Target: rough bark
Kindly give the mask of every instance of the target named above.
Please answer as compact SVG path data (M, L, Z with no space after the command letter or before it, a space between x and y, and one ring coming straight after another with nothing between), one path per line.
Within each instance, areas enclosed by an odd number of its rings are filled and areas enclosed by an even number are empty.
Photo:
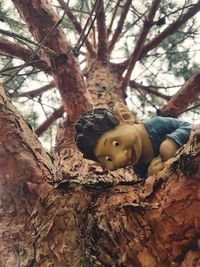
M13 107L2 90L0 94L0 233L0 266L11 267L19 266L48 267L122 266L139 267L178 266L185 267L198 266L200 257L199 241L200 227L199 174L200 166L199 147L200 129L180 153L177 158L156 176L149 177L145 185L135 185L135 178L130 170L113 172L108 174L90 162L82 160L80 154L75 147L73 127L74 120L89 107L91 102L94 107L111 106L120 98L124 98L120 89L122 81L108 63L94 62L88 67L87 82L88 88L83 79L80 69L60 28L56 28L45 44L58 55L48 54L46 50L40 50L41 57L52 70L63 100L64 107L67 112L68 118L62 125L57 138L56 156L55 165L39 144L36 137ZM42 1L36 0L28 1L12 0L38 43L50 32L58 20L46 0Z
M14 108L1 89L0 105L1 141L0 151L1 155L0 182L1 217L0 226L0 264L5 267L26 266L56 266L60 267L67 266L111 266L158 267L179 266L184 267L199 266L200 258L199 238L200 230L200 198L199 194L200 160L200 127L190 140L190 141L179 153L172 163L155 177L149 177L144 186L132 185L125 181L123 186L105 182L98 182L97 176L93 175L93 182L87 181L80 183L79 179L60 184L54 189L46 180L58 175L54 166L37 141L34 135ZM157 187L149 191L153 184Z

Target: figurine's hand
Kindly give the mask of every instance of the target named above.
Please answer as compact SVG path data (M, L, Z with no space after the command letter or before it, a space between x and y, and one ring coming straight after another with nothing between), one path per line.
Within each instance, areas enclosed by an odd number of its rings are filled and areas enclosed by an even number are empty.
M164 168L164 163L159 155L158 157L154 158L151 162L148 168L148 176L149 176L156 173L160 171Z

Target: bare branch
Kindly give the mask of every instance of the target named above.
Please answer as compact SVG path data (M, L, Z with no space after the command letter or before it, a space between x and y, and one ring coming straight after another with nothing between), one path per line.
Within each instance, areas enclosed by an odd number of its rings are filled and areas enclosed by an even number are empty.
M182 15L174 22L165 28L165 30L155 37L145 45L144 46L142 50L138 59L138 60L145 56L147 53L156 47L164 40L169 36L173 34L191 18L195 15L200 11L200 3L199 0L196 4L192 5L192 6L186 13ZM118 64L116 64L116 68L118 65L118 68L125 71L126 68L130 61L130 56L129 58L122 62Z
M17 94L19 93L14 93L14 94L10 96L15 97L25 97L34 98L34 97L42 95L43 93L55 87L56 86L56 82L54 80L52 81L48 84L37 89L30 91L21 93Z
M4 53L7 55L15 57L20 59L24 61L27 61L30 56L32 55L32 51L29 50L23 47L16 43L15 43L3 38L0 38L0 52ZM33 66L41 70L46 70L47 68L47 66L45 62L41 61L39 57L36 54L35 56L32 60L39 62L36 65L34 62ZM30 64L31 66L31 62L29 62Z
M124 6L124 8L121 14L120 18L118 22L117 28L116 28L111 41L109 45L108 51L110 52L108 53L111 53L122 32L122 31L126 17L129 10L129 8L132 2L132 0L127 0Z
M109 27L108 28L108 38L112 30L113 23L115 19L115 17L117 13L118 7L119 9L119 5L121 1L121 0L117 0L119 1L117 2L115 7L114 10L110 23Z
M0 29L0 33L5 35L8 36L9 36L16 39L25 44L28 46L28 44L31 44L37 47L39 46L39 44L33 41L29 38L27 38L23 36L13 32L11 32L7 30ZM50 53L54 54L55 52L47 47L46 48L43 44L43 48L47 50L48 53Z
M29 38L27 38L21 35L8 31L9 30L0 29L0 33L7 36L15 38L19 40L21 40L25 41L29 43L37 46L38 44L33 41Z
M151 50L156 47L165 39L169 36L173 34L185 23L197 13L200 11L200 1L199 1L191 7L187 12L179 17L176 21L171 24L164 30L158 35L150 41L144 46L142 50L139 58L141 58L145 55Z
M38 135L36 136L41 136L57 119L61 117L62 117L62 116L64 112L64 109L62 105L60 108L55 110L50 117L37 128L35 132Z
M188 107L193 101L197 99L200 93L200 72L196 72L183 86L171 99L167 104L163 106L158 113L162 116L167 116L176 117Z
M152 94L165 100L169 101L171 97L163 94L152 88L155 88L151 86L145 86L141 84L137 83L136 82L132 80L132 81L129 82L129 84L130 86L135 88L140 89L143 91L148 92L146 93Z
M78 21L73 13L69 8L67 4L62 0L58 0L58 1L60 5L63 9L70 20L74 26L76 30L79 34L82 34L83 30L80 23ZM85 45L89 53L92 57L94 57L96 53L94 48L90 42L89 41L87 37L85 40Z
M97 20L98 38L98 47L97 56L98 60L105 61L107 61L108 50L107 49L107 30L105 22L105 16L104 9L103 0L99 0L98 6L96 11L97 13Z
M154 0L150 8L150 10L144 23L138 39L134 50L130 57L129 63L127 68L127 72L122 83L122 87L121 87L123 91L125 90L129 82L132 71L137 61L138 60L145 42L147 36L153 24L153 20L156 12L159 6L161 0Z

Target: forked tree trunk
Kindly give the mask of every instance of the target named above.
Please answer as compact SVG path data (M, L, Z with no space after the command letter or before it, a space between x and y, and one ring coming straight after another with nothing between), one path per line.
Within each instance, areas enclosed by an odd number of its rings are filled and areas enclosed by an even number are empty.
M31 131L9 101L1 87L0 105L1 109L0 118L0 132L1 140L0 153L1 157L0 180L0 204L1 219L0 232L0 266L10 267L19 266L63 266L132 266L136 267L179 266L183 267L198 266L200 257L199 247L200 219L199 181L200 163L199 150L200 130L198 130L171 165L156 177L157 187L152 193L149 189L155 180L150 177L146 186L130 185L124 181L124 186L118 185L113 186L105 182L98 182L98 175L93 174L94 183L86 182L82 183L77 180L60 184L56 189L46 181L58 178L59 174Z
M156 177L149 177L145 185L134 184L135 177L129 171L119 171L107 174L89 162L82 159L81 154L76 150L74 140L74 120L91 106L98 107L115 103L122 96L120 79L112 69L108 62L92 62L88 70L87 80L88 88L85 83L78 65L68 45L63 32L57 27L45 44L57 54L49 54L44 50L40 51L41 57L50 68L58 86L68 118L61 128L57 137L57 144L54 163L44 151L37 139L8 99L2 87L0 91L0 266L5 267L25 266L40 267L83 267L88 266L161 267L178 266L185 267L198 266L200 259L199 239L200 233L200 188L199 184L200 160L199 152L200 146L200 133L199 129L173 162ZM47 32L51 31L58 20L47 1L26 1L12 0L29 28L37 42L41 42Z

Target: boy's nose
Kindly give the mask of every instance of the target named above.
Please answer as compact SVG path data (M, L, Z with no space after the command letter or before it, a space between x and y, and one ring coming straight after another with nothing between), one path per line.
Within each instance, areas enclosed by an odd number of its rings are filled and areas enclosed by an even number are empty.
M127 152L127 150L123 150L125 151L122 151L116 155L115 154L114 162L113 162L115 167L117 168L124 167L127 165L128 165Z

